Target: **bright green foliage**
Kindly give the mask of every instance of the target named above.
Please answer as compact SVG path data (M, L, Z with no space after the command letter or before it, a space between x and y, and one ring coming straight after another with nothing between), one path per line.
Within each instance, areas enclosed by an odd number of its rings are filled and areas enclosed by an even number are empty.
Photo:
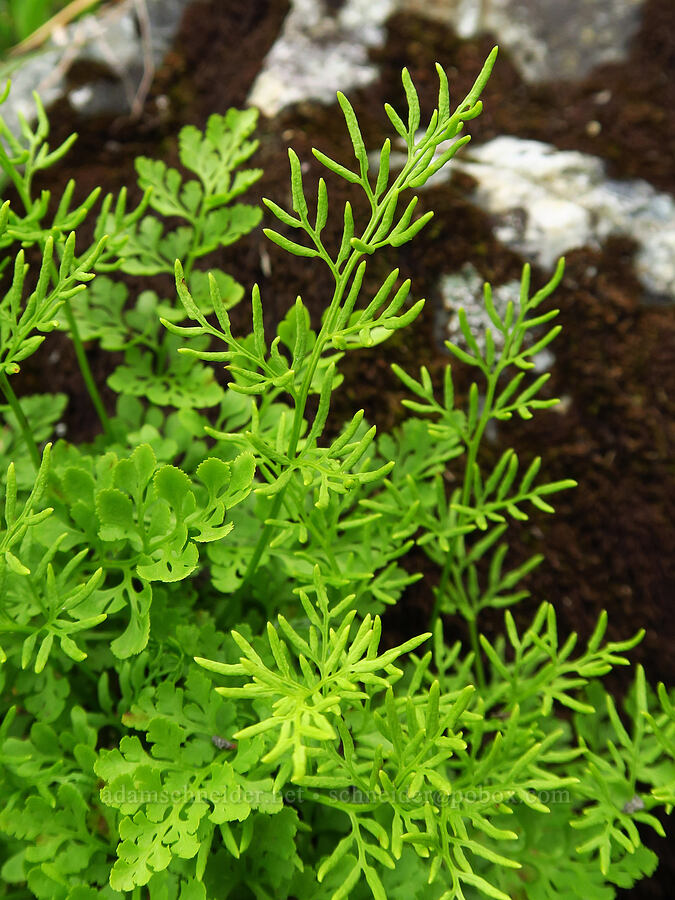
M232 636L244 655L240 663L232 665L197 659L199 663L212 671L228 676L245 675L253 679L243 687L222 687L217 691L227 697L267 698L272 704L272 715L236 733L234 738L241 739L269 732L273 732L274 746L261 760L270 763L282 761L281 772L298 784L311 785L315 776L323 787L326 778L316 772L325 771L326 761L315 757L314 740L333 742L337 737L336 728L346 731L344 703L361 712L374 693L388 688L393 678L402 674L392 665L398 658L424 641L428 635L421 636L378 656L381 624L379 617L366 616L361 623L348 650L347 646L356 614L352 606L354 598L350 595L331 609L318 567L315 571L315 602L311 602L305 592L300 592L301 602L311 624L306 639L281 615L278 619L279 630L268 622L267 639L275 665L270 669L248 641L234 630ZM352 782L341 773L325 785L343 787ZM299 668L293 664L292 657L296 657Z
M93 767L96 757L97 728L91 726L86 712L79 706L73 706L59 730L43 722L35 722L24 740L9 735L18 710L10 707L0 728L1 785L7 801L0 813L1 831L15 840L14 851L3 858L2 879L12 892L12 885L27 881L31 894L44 899L70 896L66 885L71 884L106 884L108 871L107 860L111 850L109 835L112 819L97 799Z
M273 793L271 778L251 780L246 776L258 758L257 753L220 752L211 737L231 728L234 710L218 702L208 679L193 669L186 681L185 692L167 683L161 685L154 697L147 691L122 719L129 727L145 731L150 750L146 751L137 736L124 736L118 749L102 752L95 768L107 786L100 792L103 802L121 811L119 858L111 874L111 886L117 890L131 890L135 884L147 884L153 872L165 870L174 856L195 861L197 877L203 876L215 825L229 829L228 823L245 821L256 808L270 815L281 811L281 798Z
M526 504L551 514L553 509L544 497L575 485L572 480L536 485L541 460L537 456L524 472L519 472L519 462L513 450L505 450L492 471L483 474L477 457L481 441L491 420L509 420L516 412L523 420L532 417L532 410L549 407L558 401L538 399L537 395L550 376L545 373L526 385L525 373L534 366L530 358L554 339L560 329L554 326L533 343L524 343L527 331L549 322L558 314L556 309L541 315L530 315L557 286L564 272L562 259L551 281L530 297L530 267L523 269L519 309L510 301L503 320L496 314L488 284L485 290L486 307L500 340L499 352L491 328L487 328L484 355L471 334L463 309L458 316L469 351L447 341L447 348L464 363L478 368L486 381L482 392L478 383L471 384L467 414L459 414L455 408L451 368L446 368L442 404L435 398L430 376L423 366L419 382L394 365L395 373L418 399L402 401L406 407L427 420L429 437L435 443L460 447L467 457L463 480L447 500L440 496L432 517L432 526L420 542L434 560L445 565L437 596L437 610L444 612L460 611L471 622L485 606L507 606L526 595L512 590L528 572L542 561L540 556L507 573L502 572L507 545L497 543L506 530L506 516L527 521ZM393 485L390 505L406 504L419 496L418 479L408 479L408 483ZM477 563L491 551L492 555L486 587L480 588ZM469 548L463 536L477 530L481 533Z
M141 157L136 160L139 186L149 193L149 207L164 217L178 218L184 223L167 232L160 218L150 215L140 218L125 235L123 271L139 275L152 275L164 272L173 272L175 259L183 259L189 279L196 260L219 247L233 243L256 226L261 218L261 210L246 204L232 204L233 200L247 190L263 173L258 169L245 169L233 172L254 153L258 142L248 140L256 125L257 110L238 111L231 108L225 116L214 114L209 118L204 134L192 126L183 127L179 135L179 157L184 168L198 177L185 181L179 171L166 165L163 161Z
M439 67L438 106L422 130L418 97L407 70L402 71L408 116L385 110L407 152L401 170L392 172L388 139L374 167L350 102L338 95L356 158L349 166L314 152L326 170L366 194L366 218L357 222L350 202L338 213L344 229L336 246L327 246L328 185L320 178L316 206L306 200L300 159L290 150L292 212L265 200L280 226L265 233L280 248L330 270L334 293L317 323L299 296L271 335L264 327L261 291L251 291L251 333L235 334L228 312L245 294L231 275L196 268L202 257L255 228L261 211L237 201L261 173L242 168L255 149L255 110L211 116L204 133L187 126L177 138L182 172L159 161L137 160L142 204L127 213L126 191L102 200L92 246L77 255L74 230L93 210L99 192L72 209L72 182L50 218L49 196L32 193L33 175L63 156L71 142L50 152L47 120L38 100L38 124L14 138L0 119L0 165L15 186L23 208L1 207L0 245L7 250L6 293L0 303L0 386L4 399L0 450L3 497L0 542L0 897L43 900L272 898L300 900L517 900L608 900L654 870L657 858L641 844L641 830L663 828L658 812L675 804L675 716L673 698L662 684L654 695L638 667L633 690L621 710L599 682L641 638L605 643L606 615L579 649L576 635L560 637L554 608L544 602L526 626L509 609L527 594L521 580L542 558L506 565L508 522L526 519L532 508L552 513L549 496L575 483L542 481L538 457L523 465L509 449L487 470L480 452L489 425L517 416L525 419L556 402L541 396L547 375L530 377L534 358L560 331L542 306L563 276L562 261L550 281L534 292L525 266L520 300L499 317L486 285L485 302L492 326L480 344L459 314L465 344L448 350L478 374L463 408L456 402L451 365L446 366L440 396L424 366L418 376L393 368L412 396L403 401L409 415L393 433L377 435L360 412L328 433L333 395L341 386L340 362L349 351L381 344L418 317L423 305L395 268L372 294L363 289L372 254L411 241L433 213L414 218L418 189L467 142L462 126L482 111L479 97L494 62L493 53L466 98L451 113L447 78ZM62 395L16 396L9 380L56 326L68 331L103 430L91 444L48 443L66 404ZM418 578L408 552L417 544L439 572L429 631L391 647L386 612ZM124 355L107 384L118 394L114 417L107 414L87 363L83 340ZM174 272L178 301L162 299L151 286L132 297L122 275L147 276ZM466 621L471 647L444 641L442 615L458 614ZM480 631L487 607L504 608L504 632L492 640ZM33 274L26 268L23 249L35 245L43 262Z
M1 404L0 409L3 425L0 435L0 457L4 460L15 460L15 472L18 489L23 490L30 490L35 480L35 470L30 458L26 456L22 440L21 426L9 404ZM21 399L21 407L35 441L42 444L53 434L55 425L60 419L67 405L67 397L63 394L24 395ZM5 472L0 477L4 481Z
M199 545L225 538L234 526L226 520L227 509L242 501L251 490L254 471L253 458L243 453L230 464L216 458L206 459L198 466L193 479L178 467L159 464L150 445L141 443L127 458L118 459L112 451L96 458L66 453L54 482L56 496L74 498L64 506L56 499L57 511L66 530L55 541L53 528L44 534L44 545L84 546L96 549L97 555L107 560L109 575L104 588L93 596L99 599L98 615L115 612L128 604L130 619L127 629L113 640L111 647L116 656L125 658L144 649L148 639L154 582L173 584L187 578L199 565Z
M60 307L80 290L82 285L94 276L87 270L96 262L100 248L96 248L74 268L74 233L64 245L64 256L53 286L49 283L51 270L54 265L53 252L53 239L48 237L45 246L39 280L35 289L24 301L24 280L28 268L25 264L23 250L16 255L12 283L2 302L2 358L0 365L2 373L14 375L20 371L18 363L34 353L45 338L32 332L38 331L44 333L52 330L59 324L55 317Z
M116 267L129 274L149 276L173 271L176 258L184 259L186 275L202 311L212 312L207 275L194 267L197 260L220 246L226 246L254 228L262 218L259 208L231 201L247 190L262 174L259 169L237 169L254 153L258 142L248 140L257 120L257 110L241 112L232 109L224 116L210 116L204 135L191 125L182 129L179 136L180 163L198 178L184 181L179 171L158 160L137 159L138 184L145 192L148 207L161 216L184 221L168 233L157 214L137 217L118 233L114 245L121 258ZM182 308L161 299L152 291L143 291L130 309L126 285L99 277L74 315L83 339L98 339L105 350L124 350L125 361L107 381L117 393L145 397L157 406L168 405L191 409L217 405L224 394L216 382L211 369L178 356L179 341L160 326L160 317L178 323L185 317ZM240 301L244 290L232 277L217 269L208 276L214 278L226 308ZM99 215L99 232L114 231L117 213L107 201Z

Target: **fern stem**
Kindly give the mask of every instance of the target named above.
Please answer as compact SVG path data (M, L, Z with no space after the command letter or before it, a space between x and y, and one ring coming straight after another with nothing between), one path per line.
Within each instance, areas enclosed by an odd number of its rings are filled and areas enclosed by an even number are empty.
M464 507L470 505L474 468L483 435L492 414L494 398L501 368L497 367L487 378L488 382L482 413L471 438L467 444L467 458L461 495L461 502ZM441 611L442 600L451 571L453 562L460 559L465 551L464 535L459 535L453 540L446 556L438 586L435 593L435 602L429 627L432 632ZM475 665L477 680L482 688L485 684L485 676L481 650L478 635L476 617L478 610L474 608L472 618L465 617L469 626L471 645L475 655Z
M104 433L110 441L113 436L110 421L94 379L84 348L77 324L70 305L70 301L66 299L63 307L65 312L71 338L82 377L94 407L101 423Z
M341 275L337 277L332 300L312 352L304 379L298 394L289 446L287 453L289 459L295 458L301 433L304 413L313 378L327 340L327 336L332 323L332 317L342 298L357 261L355 254ZM269 540L273 527L267 523L262 531L236 596L240 596L255 572ZM285 485L277 493L268 518L273 520L277 517L282 505L286 487Z
M19 401L4 371L0 371L0 389L5 397L17 420L21 431L24 442L36 469L39 470L41 461L40 454L32 433L30 426Z
M435 591L435 602L429 624L429 630L433 632L437 621L441 612L441 605L442 599L449 576L450 572L451 564L453 558L452 549L446 555L438 586Z
M306 376L300 391L298 404L296 406L292 432L287 455L290 459L295 457L302 427L302 421L311 382L323 348L322 342L318 339L315 345ZM236 595L240 596L244 589L248 585L258 566L269 541L274 526L265 523L248 566ZM277 491L268 519L276 519L280 511L283 502L286 486Z
M475 618L470 618L468 622L471 646L474 654L474 659L476 676L479 688L484 689L486 685L485 673L481 649L478 636L477 622Z
M306 375L298 395L289 447L287 454L290 459L295 457L301 432L304 412L313 377L332 328L350 279L363 255L361 251L354 251L346 261L341 274L315 233L310 229L306 229L313 239L322 257L331 270L335 279L334 293L312 352ZM376 232L378 226L383 217L391 199L399 194L406 187L406 180L425 152L426 144L410 157L381 202L373 207L370 220L362 236L362 240L367 243ZM234 594L239 597L257 569L274 526L265 525L256 546L239 588ZM276 518L282 506L285 489L285 485L276 495L269 516L270 520ZM368 192L367 184L363 184L364 189Z

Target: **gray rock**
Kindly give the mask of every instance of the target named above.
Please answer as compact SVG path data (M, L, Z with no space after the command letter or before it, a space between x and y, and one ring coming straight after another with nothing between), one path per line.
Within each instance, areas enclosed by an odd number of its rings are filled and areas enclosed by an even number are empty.
M497 35L499 43L506 48L525 79L533 82L564 79L575 80L582 78L597 65L625 58L630 41L638 29L643 0L615 0L605 3L594 0L398 0L399 8L415 12L451 26L464 38L487 32Z
M464 310L472 334L475 338L482 353L485 349L485 334L488 329L492 331L496 348L500 349L503 345L502 335L493 326L486 310L483 295L484 283L475 267L470 263L465 263L458 272L444 275L441 279L439 285L443 305L449 314L445 325L446 338L466 349L466 343L459 324L458 312L460 308ZM495 308L500 317L504 316L509 302L513 302L517 309L519 304L520 286L519 281L512 281L492 288L492 297Z
M323 0L291 0L291 8L279 37L270 51L248 99L268 116L275 115L286 106L305 100L333 103L336 91L365 86L377 77L377 71L368 58L368 49L383 43L386 18L396 11L412 12L452 26L464 39L486 32L494 33L509 52L525 78L532 81L581 78L596 65L623 58L639 24L643 0L613 0L608 5L594 0L558 0L345 0L335 13Z
M382 44L385 38L384 23L394 8L394 0L347 0L332 16L320 0L291 0L292 6L279 37L271 49L248 97L248 103L258 107L265 115L273 116L286 106L306 100L312 100L328 104L334 102L337 89L345 92L355 87L361 87L377 79L377 69L368 60L368 48Z

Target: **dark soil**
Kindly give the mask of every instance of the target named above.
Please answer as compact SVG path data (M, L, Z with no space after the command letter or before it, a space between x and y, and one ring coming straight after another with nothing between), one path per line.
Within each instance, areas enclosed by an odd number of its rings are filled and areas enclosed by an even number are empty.
M647 635L631 658L644 664L650 681L675 684L673 592L675 584L675 409L675 317L672 306L646 304L632 267L633 246L617 239L598 250L584 248L569 254L565 278L554 299L564 331L556 341L551 396L566 397L564 412L549 411L500 431L499 444L514 446L525 461L539 453L548 478L577 478L579 489L558 496L556 517L537 516L513 532L512 545L518 559L542 550L547 561L527 579L533 597L519 608L524 621L543 598L555 603L563 631L576 630L587 637L603 607L610 612L609 637L621 640L644 626ZM613 177L642 177L659 189L675 193L675 10L672 0L646 0L642 26L626 62L602 66L580 83L531 86L523 82L506 54L502 52L484 96L485 112L470 128L477 142L508 132L603 156ZM226 3L197 2L187 11L180 36L156 79L141 121L80 122L64 101L53 113L54 141L77 129L81 137L67 165L49 174L48 186L57 193L69 177L76 177L81 196L100 183L109 191L134 182L133 158L140 154L176 160L175 137L184 123L204 124L209 114L242 104L286 13L287 4L270 0L232 0ZM424 362L437 377L448 358L435 329L438 277L471 262L486 279L499 283L518 276L522 261L495 240L488 219L470 203L471 181L457 178L449 185L422 193L418 209L434 208L436 217L419 239L388 258L374 258L368 276L374 288L394 265L413 278L415 295L429 298L425 312L410 332L375 351L354 354L346 365L341 415L363 406L370 421L386 429L401 418L399 383L388 369L394 360L412 371ZM383 101L403 106L400 68L408 65L426 110L432 109L437 89L434 61L451 71L453 96L459 97L468 87L494 42L490 37L464 42L448 29L412 16L391 18L386 45L372 54L382 71L377 84L350 94L369 147L376 146L388 133ZM351 150L338 109L305 103L260 123L257 162L265 171L250 200L266 195L285 206L289 198L286 146L290 144L308 165L307 185L319 176L310 148L315 145L340 161L351 158ZM277 250L257 231L212 260L249 287L259 281L269 323L279 319L299 292L315 315L325 306L330 285L328 275ZM67 343L52 335L18 387L33 392L41 385L71 394L68 437L73 440L90 437L96 428ZM401 637L425 627L431 605L431 580L415 585L389 617L390 634ZM655 900L672 896L673 863L664 846L655 846L662 859L657 879L621 895ZM349 191L330 183L332 209L340 209ZM91 350L94 367L103 376L111 362ZM602 126L595 137L586 128L591 120ZM54 350L60 354L58 366L47 361ZM249 327L243 307L239 327ZM416 554L409 565L425 564Z

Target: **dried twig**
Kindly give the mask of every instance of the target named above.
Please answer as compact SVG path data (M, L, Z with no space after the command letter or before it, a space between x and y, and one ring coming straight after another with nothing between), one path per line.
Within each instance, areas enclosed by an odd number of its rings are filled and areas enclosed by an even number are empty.
M76 17L99 4L101 0L72 0L72 1L26 38L11 49L10 56L16 56L37 49L51 37L54 31L71 23ZM120 0L110 0L115 4Z
M155 74L155 69L152 51L152 25L145 0L113 0L101 9L101 16L93 20L96 29L92 30L92 18L87 19L88 28L75 27L68 36L68 44L60 60L37 90L44 90L53 82L64 76L76 58L81 47L89 41L95 41L112 72L118 76L124 87L132 117L136 118L140 116ZM110 50L105 39L105 26L114 17L126 14L131 8L137 18L141 41L143 68L140 83L136 84L133 79ZM97 4L100 0L75 0L14 49L11 53L27 52L38 47L51 37L56 43L63 42L64 29L76 16Z

